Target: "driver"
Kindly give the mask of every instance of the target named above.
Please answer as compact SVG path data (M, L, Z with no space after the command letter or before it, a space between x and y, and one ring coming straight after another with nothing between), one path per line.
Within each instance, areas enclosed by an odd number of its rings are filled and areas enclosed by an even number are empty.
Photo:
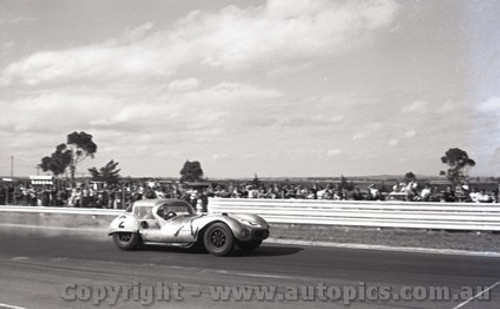
M169 211L167 207L164 205L158 205L153 208L152 213L155 218L159 222L160 226L163 226L166 222L167 221L171 219L177 215L174 211Z

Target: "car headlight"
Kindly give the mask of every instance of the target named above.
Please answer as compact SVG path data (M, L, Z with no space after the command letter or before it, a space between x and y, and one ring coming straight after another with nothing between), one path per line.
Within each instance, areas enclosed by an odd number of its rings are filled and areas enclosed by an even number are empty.
M240 222L247 225L252 226L258 225L259 224L249 221L251 220L243 219L239 219L239 223Z

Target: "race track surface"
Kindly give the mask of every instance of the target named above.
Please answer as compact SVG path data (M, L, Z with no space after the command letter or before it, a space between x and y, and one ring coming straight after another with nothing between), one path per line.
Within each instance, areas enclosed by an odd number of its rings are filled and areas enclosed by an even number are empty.
M9 308L137 308L143 305L149 308L392 308L500 308L500 258L423 254L327 248L321 247L266 244L248 256L237 250L233 256L220 258L204 253L191 253L180 249L165 247L148 247L139 251L127 252L118 250L110 239L99 233L74 234L70 235L49 234L33 230L0 227L0 304ZM430 290L436 287L444 287L450 291L445 300L437 300Z

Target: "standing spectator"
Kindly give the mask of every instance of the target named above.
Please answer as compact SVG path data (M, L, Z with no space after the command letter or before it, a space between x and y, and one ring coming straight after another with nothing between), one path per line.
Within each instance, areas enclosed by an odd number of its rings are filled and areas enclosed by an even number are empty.
M198 191L193 189L194 190L190 190L189 199L189 203L196 209L197 202L199 195Z
M44 185L41 191L41 205L44 206L50 206L50 189L45 186Z
M326 192L326 188L320 187L319 187L316 193L316 198L322 200L327 198L325 198Z
M434 202L438 202L442 201L443 197L437 185L434 185L432 189L431 198L430 196L430 201Z
M495 203L499 203L500 201L500 182L492 193L494 196Z
M24 188L25 187L21 186L17 188L14 193L15 199L15 204L18 205L27 205L26 199L24 199Z
M318 190L318 186L315 182L310 190L310 191L312 195L312 199L318 199L318 195L317 193L319 189Z
M265 191L267 190L263 187L265 186L260 186L258 190L256 191L258 191L257 196L257 198L262 199L270 198L269 197L269 191Z
M55 206L61 207L62 206L66 206L65 203L66 199L67 201L67 197L66 190L63 188L58 188L60 189L55 189L54 198L55 203L54 201Z
M446 189L443 193L443 200L446 202L454 202L456 201L456 197L455 192L452 188L452 187L448 185Z
M417 183L413 180L411 180L406 186L404 190L404 193L405 191L407 197L407 201L412 201L418 196L417 193Z
M27 190L27 196L29 200L29 205L32 206L37 206L37 193L32 185L29 185L28 189Z
M87 208L89 205L89 190L87 185L83 185L83 187L80 192L81 192L81 207Z
M95 199L95 207L98 208L105 208L104 195L104 190L98 189L100 190L97 190L95 194L96 194Z
M94 186L89 186L88 189L88 195L89 200L88 203L88 207L95 207L96 205L96 199L97 191Z
M203 189L199 195L198 198L201 205L201 211L205 213L208 211L208 197L207 190L205 189Z
M307 194L306 188L301 185L297 185L295 193L295 198L299 199L303 199L306 198Z
M328 184L323 195L323 199L328 200L332 200L334 195L333 186L332 184Z
M239 188L241 187L237 186L234 186L232 191L231 194L231 198L243 198L244 196L244 191Z
M294 189L292 186L293 185L285 185L284 190L284 198L287 199L293 199L295 198L295 194Z
M145 199L153 199L157 198L157 194L155 192L152 188L148 186L145 191L144 196Z
M114 191L113 208L114 209L123 209L123 204L122 206L123 202L124 204L123 195L124 192L123 187L119 187Z
M467 198L468 194L467 195L468 187L469 186L457 184L456 188L455 186L455 191L456 201L460 202L464 202Z
M258 196L258 190L257 190L251 185L249 185L245 187L247 194L248 198L257 198Z
M4 185L0 185L0 205L5 205L6 203L6 187Z
M57 188L55 186L51 186L50 191L49 189L50 199L50 206L57 206L56 203L56 198Z
M359 188L357 186L352 194L352 199L355 200L362 200L363 198L363 196Z
M11 205L15 203L16 192L15 188L16 187L12 185L8 185L7 188L8 193L8 197L7 204Z
M430 201L431 196L433 192L432 191L431 187L429 183L426 183L425 187L421 190L420 195L420 199L423 201Z
M376 189L374 184L370 184L368 188L368 197L366 197L370 200L379 200L380 198L380 193L378 189Z
M72 207L76 207L78 208L82 206L82 200L81 202L82 196L82 192L80 187L75 187L77 188L73 188L70 199L71 200L70 204Z

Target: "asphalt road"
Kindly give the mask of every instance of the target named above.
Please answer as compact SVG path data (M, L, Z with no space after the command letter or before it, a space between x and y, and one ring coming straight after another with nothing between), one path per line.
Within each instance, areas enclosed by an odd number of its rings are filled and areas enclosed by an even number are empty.
M266 244L251 255L245 255L237 251L232 257L218 258L205 253L191 253L179 249L163 247L149 247L139 251L127 252L118 250L111 241L100 233L61 235L31 230L0 227L0 303L9 308L137 308L143 305L154 308L347 308L500 308L500 258L424 254L328 248L322 247ZM450 296L434 294L435 286L449 290ZM479 298L489 296L489 300L471 299L486 290ZM449 300L435 300L440 297Z

